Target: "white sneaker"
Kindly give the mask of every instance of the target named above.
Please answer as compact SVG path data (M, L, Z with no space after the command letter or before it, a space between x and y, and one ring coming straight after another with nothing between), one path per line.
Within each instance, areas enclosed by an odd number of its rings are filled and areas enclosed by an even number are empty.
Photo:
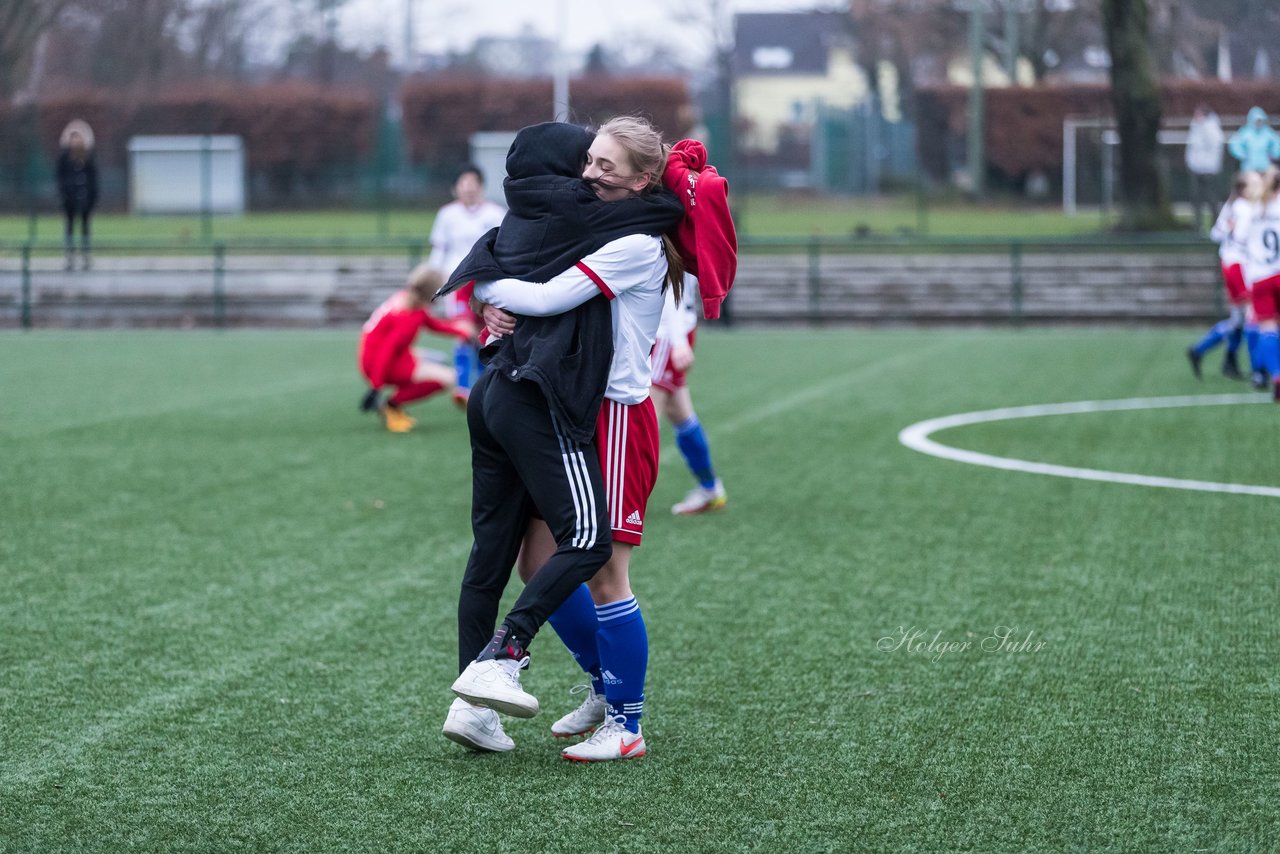
M576 686L571 690L571 694L587 691L587 696L578 708L557 720L551 727L552 735L557 738L570 738L590 733L603 723L607 715L607 705L605 698L594 692L590 683Z
M562 751L562 757L567 760L581 762L598 762L615 760L640 758L646 755L645 743L641 733L632 733L625 728L626 717L618 715L606 719L590 738L566 748Z
M515 745L512 739L504 733L498 713L490 709L470 704L461 699L455 699L451 705L442 732L446 738L472 750L483 752L507 752L513 750Z
M722 481L717 478L714 487L710 489L705 488L699 485L689 492L686 498L672 507L672 513L676 515L693 515L725 509L727 502L727 496Z
M520 670L528 665L530 659L526 656L518 660L506 658L472 662L451 686L452 691L459 697L473 704L483 706L514 717L531 718L539 712L539 701L521 688L519 676Z

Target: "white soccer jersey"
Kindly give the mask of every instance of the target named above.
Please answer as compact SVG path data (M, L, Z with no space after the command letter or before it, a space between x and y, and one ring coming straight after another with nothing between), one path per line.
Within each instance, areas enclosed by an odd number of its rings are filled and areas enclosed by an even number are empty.
M1219 255L1224 266L1235 264L1245 264L1247 256L1247 230L1249 222L1253 217L1260 205L1243 198L1237 198L1224 205L1210 232L1210 237L1219 243Z
M1251 284L1280 274L1280 197L1267 203L1255 217L1248 223L1246 279Z
M655 340L665 301L662 288L667 266L661 238L638 234L617 239L585 257L575 266L546 283L536 284L510 279L476 285L476 299L517 315L548 316L563 313L602 293L611 301L614 349L605 397L629 405L643 402L649 395L651 380L650 352Z
M505 213L504 208L486 199L474 208L469 208L459 201L451 202L440 209L433 224L430 235L431 253L428 259L428 265L439 272L447 279L471 250L477 240L492 228L499 226Z
M679 304L676 303L673 290L669 290L665 296L663 312L658 332L657 338L664 341L683 340L697 327L697 306L700 302L697 279L691 274L685 273L682 298Z

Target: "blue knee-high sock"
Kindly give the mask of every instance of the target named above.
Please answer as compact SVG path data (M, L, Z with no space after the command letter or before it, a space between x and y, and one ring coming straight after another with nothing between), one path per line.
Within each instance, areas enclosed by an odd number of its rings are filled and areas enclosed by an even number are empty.
M710 489L715 486L716 478L712 463L708 441L696 413L683 422L675 426L676 443L694 477L703 488Z
M1227 349L1228 355L1233 357L1238 351L1241 345L1243 339L1244 333L1242 328L1237 326L1232 329L1227 337Z
M457 375L457 389L463 391L469 391L477 378L473 376L470 345L464 342L456 345L454 351L454 364Z
M626 719L625 726L629 731L638 732L644 704L644 686L648 655L647 633L642 615L634 596L624 600L595 607L599 625L597 639L605 693L610 715L623 715Z
M1260 332L1258 345L1261 352L1262 367L1273 379L1280 376L1280 334L1273 330Z
M1197 353L1202 355L1217 345L1233 331L1233 323L1229 320L1223 320L1213 326L1198 343L1194 345L1193 350Z
M1249 323L1245 325L1245 340L1250 359L1251 371L1256 372L1262 370L1261 352L1259 346L1259 337L1260 333L1256 324Z
M598 625L596 607L586 586L582 583L570 596L549 618L549 622L581 668L590 676L592 690L599 696L605 696L604 685L601 675L600 658L597 641Z

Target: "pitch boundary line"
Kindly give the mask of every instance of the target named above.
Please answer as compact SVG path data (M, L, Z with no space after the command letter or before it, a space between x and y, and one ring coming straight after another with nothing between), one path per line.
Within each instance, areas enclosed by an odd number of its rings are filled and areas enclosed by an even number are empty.
M1280 497L1280 487L1227 483L1163 477L1057 465L986 454L945 445L930 438L933 433L960 426L1026 418L1072 414L1245 404L1271 403L1269 397L1245 394L1230 394L1082 401L1003 408L955 414L918 422L902 429L898 435L899 442L910 449L939 458L997 469L1058 477L1159 488Z

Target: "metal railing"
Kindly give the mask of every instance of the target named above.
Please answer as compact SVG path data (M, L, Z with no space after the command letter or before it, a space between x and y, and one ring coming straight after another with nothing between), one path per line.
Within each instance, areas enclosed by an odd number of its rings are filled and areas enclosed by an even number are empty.
M1036 254L1117 252L1128 254L1197 254L1208 260L1215 247L1208 239L1187 235L1111 235L1023 237L923 237L905 235L862 237L769 237L743 236L739 241L742 268L755 256L788 256L804 259L807 281L807 315L818 322L823 314L824 261L837 256L876 255L999 255L1008 257L1010 316L1017 323L1022 315L1025 257ZM404 258L406 272L424 257L428 247L422 239L348 238L259 238L211 241L100 241L93 247L96 259L129 257L145 259L150 266L133 270L138 273L165 272L164 259L208 259L208 263L182 267L182 273L209 276L208 298L214 325L225 326L228 321L228 276L283 270L271 260L285 257ZM62 259L64 247L60 242L0 241L0 276L17 272L17 317L22 329L32 328L34 279L48 275L70 275L54 264L39 262ZM242 262L261 257L264 267L249 267Z

